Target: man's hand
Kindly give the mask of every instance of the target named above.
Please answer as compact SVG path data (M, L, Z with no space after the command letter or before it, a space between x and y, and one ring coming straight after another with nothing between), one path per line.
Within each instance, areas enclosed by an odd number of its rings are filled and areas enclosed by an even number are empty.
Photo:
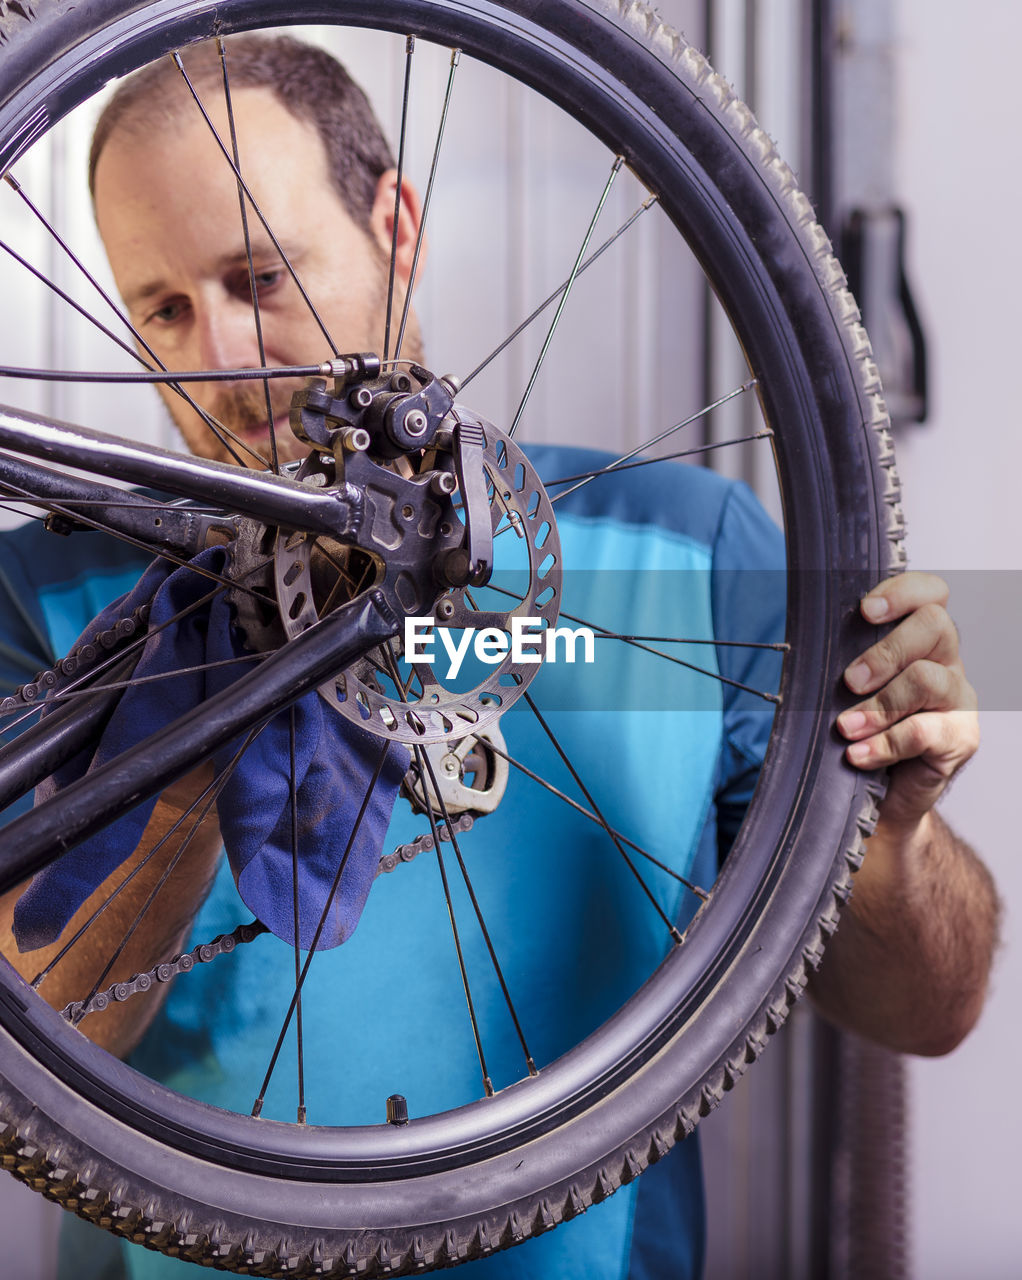
M183 948L195 914L209 890L219 862L221 843L214 811L197 824L188 817L196 799L212 783L212 767L202 766L163 792L133 857L116 870L81 906L55 944L22 954L14 943L13 912L24 886L13 889L0 899L0 953L28 982L55 961L38 993L58 1011L71 1001L85 999L96 984L103 988L173 957ZM110 1005L106 1010L87 1015L79 1026L84 1034L117 1056L125 1056L136 1045L165 998L170 984L158 984L144 997ZM91 925L60 959L64 947L88 921ZM125 945L110 970L106 966L121 943ZM102 915L94 914L105 903Z
M965 675L959 653L957 630L946 610L949 589L940 577L922 573L907 573L880 583L861 602L862 615L871 623L897 623L887 635L853 662L844 673L847 687L864 699L838 717L838 730L851 741L845 755L854 766L867 769L895 765L883 810L883 822L907 830L918 823L931 809L956 772L975 752L980 741L976 694Z
M956 630L946 610L948 587L934 575L909 573L882 582L861 601L862 614L870 623L895 623L889 633L848 666L845 684L862 699L838 717L837 728L848 741L847 760L858 769L890 768L888 790L847 910L811 988L821 1010L838 1024L898 1050L926 1054L947 1053L970 1031L981 1011L997 939L999 906L993 882L981 860L935 815L934 806L956 772L975 753L979 740L977 699L961 664Z

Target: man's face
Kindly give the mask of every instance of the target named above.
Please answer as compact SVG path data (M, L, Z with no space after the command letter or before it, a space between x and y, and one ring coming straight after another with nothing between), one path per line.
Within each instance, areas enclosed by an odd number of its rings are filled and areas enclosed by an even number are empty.
M115 130L100 155L95 178L96 216L116 282L137 331L170 370L217 369L258 366L260 362L236 180L203 119L193 110L147 136ZM383 182L371 236L355 225L331 181L324 146L313 127L294 118L266 89L243 89L233 96L242 173L258 204L341 352L382 350L389 228L385 223ZM333 354L259 218L247 208L266 360L269 365L315 364ZM270 453L263 383L252 382L187 384L193 399L266 457ZM171 390L160 388L163 399L192 452L229 461L228 452L194 411ZM285 459L301 456L305 450L289 431L288 409L295 382L278 380L269 383L279 451ZM210 111L222 139L230 138L225 111Z

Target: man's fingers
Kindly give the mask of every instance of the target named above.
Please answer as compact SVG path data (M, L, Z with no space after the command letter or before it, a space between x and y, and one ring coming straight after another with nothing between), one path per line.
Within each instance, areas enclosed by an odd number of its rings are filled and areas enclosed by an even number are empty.
M915 662L924 659L950 667L958 662L958 633L943 604L931 600L917 607L884 637L849 665L845 672L846 685L855 693L866 694L881 687ZM870 596L863 600L864 613Z
M845 684L863 700L840 715L836 727L847 738L846 757L853 766L866 770L895 766L884 804L884 818L916 823L933 805L954 774L978 748L979 734L976 694L965 675L959 656L958 633L946 610L948 586L933 574L907 573L881 583L864 597L860 606L863 617L876 624L893 624L887 634L846 668Z
M976 696L959 663L949 667L940 662L924 659L915 661L876 692L874 696L841 713L837 722L840 733L851 739L863 739L886 729L900 721L923 711L950 712L960 710L973 711L976 706Z
M952 712L921 712L898 722L882 732L852 743L846 750L848 761L859 768L871 769L894 765L903 761L924 759L933 776L935 785L940 788L977 749L979 740L978 720L974 712L963 710Z
M949 594L948 584L935 574L912 571L885 580L872 589L863 599L861 606L864 618L874 623L893 622L926 605L932 604L946 606Z

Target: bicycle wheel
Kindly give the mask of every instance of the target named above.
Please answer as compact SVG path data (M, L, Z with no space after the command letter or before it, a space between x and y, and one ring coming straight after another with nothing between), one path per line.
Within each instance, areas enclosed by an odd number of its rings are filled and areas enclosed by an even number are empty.
M533 89L590 130L610 162L619 155L684 242L729 317L749 369L733 394L756 392L782 495L788 582L780 693L715 681L713 701L668 710L719 717L725 697L764 698L774 708L771 739L747 815L719 876L693 895L655 877L624 912L620 950L606 944L616 927L584 913L588 877L577 828L554 834L566 877L546 886L575 892L582 932L600 930L600 946L580 959L591 969L608 949L607 988L578 1018L579 1043L567 1049L554 1037L512 1069L498 1048L473 1096L451 1096L441 1082L409 1123L332 1115L296 1125L204 1104L112 1058L37 998L11 971L0 974L5 1164L54 1199L134 1240L195 1261L259 1273L399 1274L485 1255L556 1225L610 1195L693 1130L782 1023L833 927L872 822L881 784L848 768L831 722L842 703L840 672L867 639L856 608L861 592L900 563L897 487L877 377L852 299L808 204L752 117L698 55L642 6L559 1L545 5L426 0L364 5L323 2L293 7L286 20L366 26L450 48ZM278 5L246 3L106 3L68 12L55 3L6 13L0 151L5 170L43 130L112 78L197 40L283 22ZM614 897L636 877L623 845L633 848L628 811L648 809L662 784L646 723L613 729L616 755L591 749L586 761L610 799L580 793L625 864ZM542 488L564 490L566 454L539 446L524 459L491 439L490 506L507 475L507 523L527 526ZM485 856L472 864L472 879L506 889L529 829L506 795L491 815L466 805ZM387 902L397 969L366 993L369 1001L394 998L397 1036L430 992L415 982L416 952L400 946L405 910ZM595 536L594 482L566 498L558 516L567 573ZM476 739L470 789L486 793L504 755L503 738ZM372 703L376 676L354 664L344 678L360 681L362 716L379 733L394 699ZM681 697L664 677L643 673L629 714ZM682 499L685 484L666 462L643 496L658 509ZM671 632L666 643L757 651L760 641L716 635L704 633ZM553 711L529 721L534 735L584 695L551 681ZM614 980L618 951L638 953L642 979L622 993ZM420 899L421 844L406 839L405 895ZM650 570L641 538L619 568L627 582ZM600 617L602 631L657 648L633 625ZM588 719L565 739L606 741L603 721ZM607 464L579 451L569 457L585 478ZM569 425L577 444L591 444L592 413ZM199 716L184 747L194 761L204 756ZM414 1053L429 1056L429 1023L416 1022ZM630 388L633 371L601 367L599 376ZM515 923L493 930L493 951L508 945ZM374 1088L392 1045L365 1068ZM559 917L537 910L543 935L557 933ZM418 806L429 810L429 782L420 772ZM350 1011L353 1052L368 1053ZM298 647L306 633L299 626L280 652ZM153 787L167 781L149 752ZM571 390L579 374L564 360L564 381ZM501 858L496 823L509 825ZM699 662L723 674L720 656ZM498 680L481 697L501 698Z

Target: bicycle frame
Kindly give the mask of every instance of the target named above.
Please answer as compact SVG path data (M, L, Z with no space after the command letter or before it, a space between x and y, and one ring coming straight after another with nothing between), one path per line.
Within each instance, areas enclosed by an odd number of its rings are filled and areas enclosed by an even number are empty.
M367 455L371 432L340 417L347 401L329 398L316 383L295 397L304 438L320 447L307 460L312 471L325 465L332 475L310 474L311 483L182 454L0 408L0 447L168 492L214 508L214 512L160 503L134 492L72 477L0 452L0 490L44 495L60 533L101 523L148 552L185 564L213 539L236 538L243 520L286 533L289 545L317 534L366 552L377 563L374 583L320 619L310 601L297 626L285 626L288 641L244 676L123 756L107 763L0 830L0 893L11 889L142 800L150 799L234 740L318 687L337 704L336 678L355 661L399 633L405 616L424 613L442 592L476 568L489 577L493 524L509 512L506 495L491 512L484 463L487 433L502 435L468 414L447 416L452 396L424 370L416 368L425 386L422 393L394 395L388 379L371 380L364 421L377 429L375 458ZM121 650L74 685L85 698L53 711L0 751L0 802L8 803L27 793L84 747L103 725L120 690L90 685L99 676L130 674L135 661ZM377 729L384 742L427 736L429 729L413 714L404 726L391 713ZM405 476L385 462L403 451L418 459L435 435L439 439L419 474ZM479 708L458 706L460 722L482 728ZM361 360L354 380L364 385L379 369ZM416 411L423 422L417 433L405 432L404 421ZM341 698L368 696L359 684ZM548 556L557 546L553 532L543 547ZM459 626L460 613L452 601L449 614ZM556 617L555 601L539 609ZM451 495L460 488L460 517ZM334 389L340 396L347 383L341 378ZM271 554L258 567L275 563Z

